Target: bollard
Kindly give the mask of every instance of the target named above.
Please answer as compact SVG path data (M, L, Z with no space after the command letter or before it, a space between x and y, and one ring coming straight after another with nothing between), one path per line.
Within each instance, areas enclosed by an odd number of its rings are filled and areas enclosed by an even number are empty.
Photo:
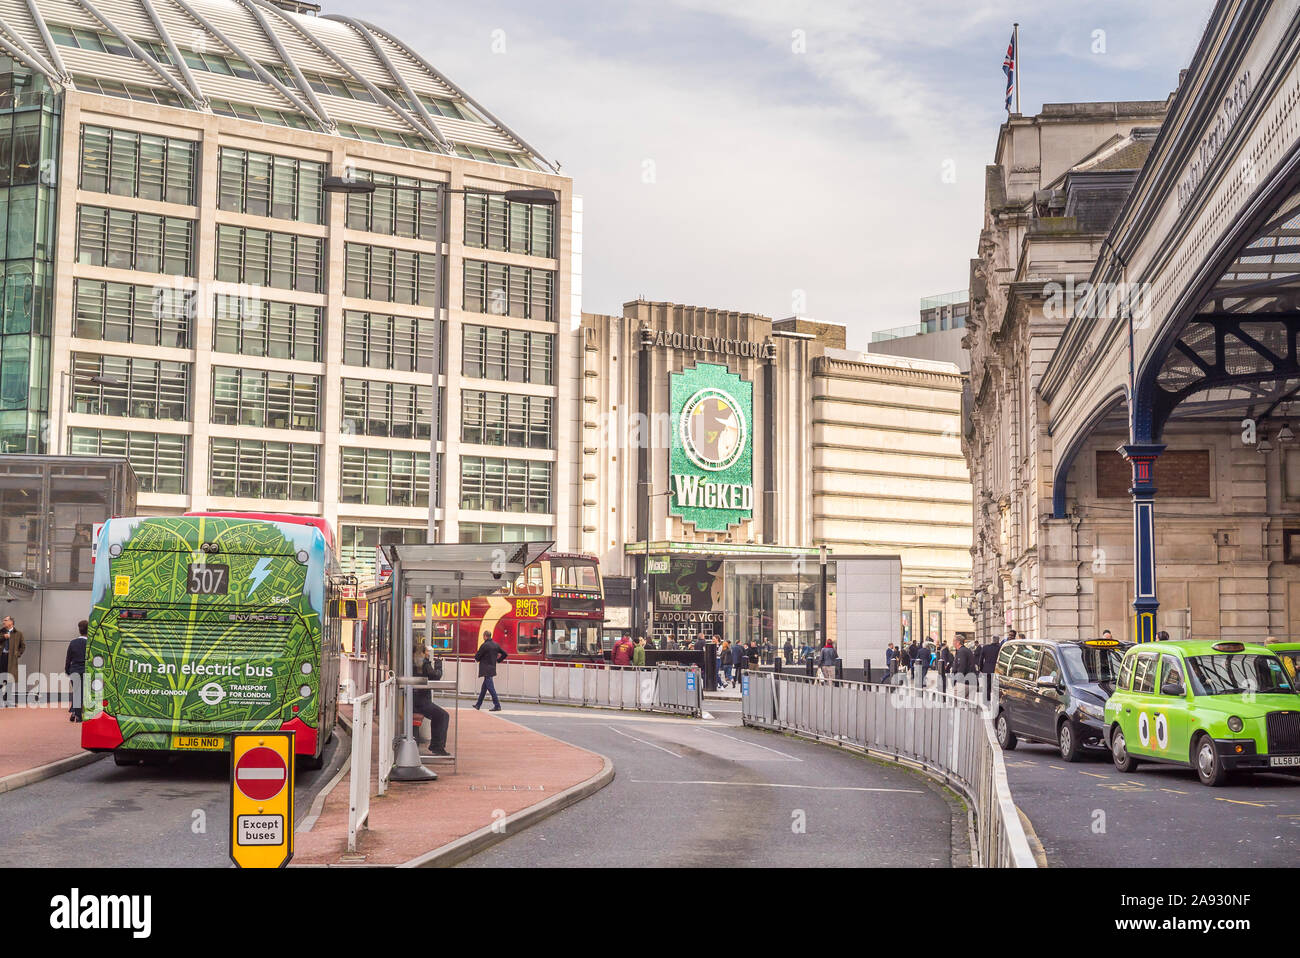
M837 659L835 665L835 674L837 679L842 680L843 678L843 659Z
M704 647L703 687L704 691L717 692L717 647L707 642Z
M775 657L773 661L773 670L775 674L783 674L784 662L781 657Z
M872 683L872 671L871 660L868 658L864 660L864 681L868 683Z
M810 655L806 657L804 662L805 666L805 674L809 677L813 677L815 673L814 657Z

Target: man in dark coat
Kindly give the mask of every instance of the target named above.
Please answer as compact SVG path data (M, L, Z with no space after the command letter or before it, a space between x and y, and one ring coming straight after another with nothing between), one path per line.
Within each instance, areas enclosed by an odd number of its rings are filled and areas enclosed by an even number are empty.
M78 624L78 636L70 640L65 659L65 673L72 679L71 700L69 719L73 723L82 722L84 677L88 624L87 620L81 620Z
M473 708L480 709L485 695L490 693L493 704L491 711L502 711L493 680L497 672L497 665L507 660L507 654L502 647L493 640L491 632L484 631L483 640L474 657L478 663L478 676L483 679L478 699Z
M979 660L977 664L979 672L983 675L985 697L991 700L993 679L1001 646L997 636L993 636L981 647Z
M971 650L966 647L963 638L959 637L955 640L956 650L953 656L953 662L952 671L964 681L966 676L975 671L975 664Z

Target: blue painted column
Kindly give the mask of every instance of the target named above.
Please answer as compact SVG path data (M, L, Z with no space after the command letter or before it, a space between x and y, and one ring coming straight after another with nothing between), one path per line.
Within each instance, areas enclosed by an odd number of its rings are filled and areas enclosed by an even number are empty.
M1136 614L1135 641L1140 643L1155 641L1156 619L1159 602L1157 598L1154 529L1154 500L1157 490L1154 484L1154 463L1167 446L1159 443L1134 443L1120 445L1118 450L1132 466L1133 477L1130 491L1133 503L1134 529L1134 593L1133 606Z

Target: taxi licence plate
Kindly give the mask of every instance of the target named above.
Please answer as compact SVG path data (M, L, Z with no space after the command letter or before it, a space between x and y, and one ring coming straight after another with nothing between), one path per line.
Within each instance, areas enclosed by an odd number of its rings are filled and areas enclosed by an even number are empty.
M215 750L219 751L225 749L225 740L223 736L195 736L175 735L172 739L172 748L179 750Z
M1275 756L1270 758L1270 767L1300 767L1300 755L1296 756Z

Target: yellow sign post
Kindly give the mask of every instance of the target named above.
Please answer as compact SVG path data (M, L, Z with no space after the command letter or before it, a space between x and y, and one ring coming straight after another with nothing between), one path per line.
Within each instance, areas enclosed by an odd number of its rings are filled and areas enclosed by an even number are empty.
M232 736L230 805L231 810L230 857L236 866L242 868L277 868L286 866L293 856L294 810L294 767L293 732L274 731L255 733L238 733Z

